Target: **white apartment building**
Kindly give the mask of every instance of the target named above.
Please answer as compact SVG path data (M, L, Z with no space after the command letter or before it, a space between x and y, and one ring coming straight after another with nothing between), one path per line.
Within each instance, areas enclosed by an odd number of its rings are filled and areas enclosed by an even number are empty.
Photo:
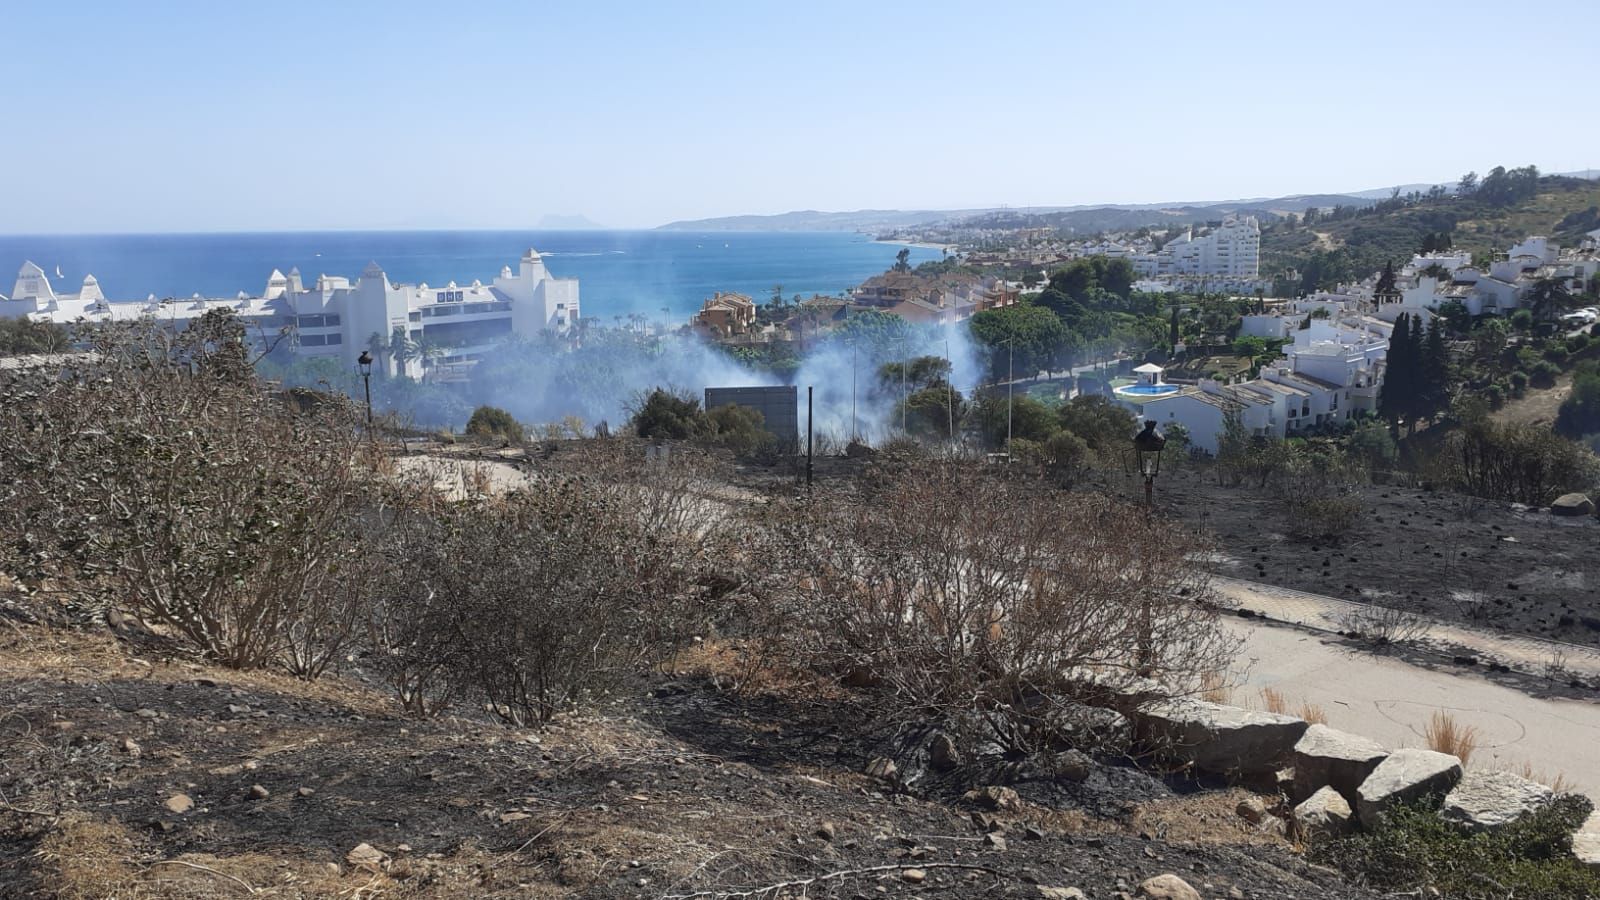
M296 268L286 275L274 269L261 296L241 294L234 298L145 299L132 302L108 301L91 274L76 293L57 293L41 268L29 261L22 266L9 299L0 295L0 317L20 317L66 324L78 321L123 321L152 317L179 327L213 309L231 309L263 343L283 341L299 356L338 358L349 365L377 339L387 347L397 333L415 343L435 347L443 363L470 361L510 335L564 334L580 316L578 279L552 277L536 250L528 249L515 272L507 265L489 286L476 281L465 287L452 282L440 287L391 283L378 263L369 264L354 282L343 276L320 275L308 289ZM399 364L385 358L395 370L418 376L423 369L420 356Z
M1195 236L1192 228L1168 240L1161 250L1132 257L1138 274L1149 276L1218 276L1249 279L1259 278L1260 242L1260 227L1256 217L1227 216L1220 227L1200 236Z

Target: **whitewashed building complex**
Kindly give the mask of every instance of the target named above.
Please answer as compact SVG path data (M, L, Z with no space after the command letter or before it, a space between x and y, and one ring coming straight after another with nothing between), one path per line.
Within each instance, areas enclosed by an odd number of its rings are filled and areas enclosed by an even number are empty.
M1256 217L1225 217L1220 227L1197 237L1191 228L1169 239L1158 251L1134 255L1131 260L1139 274L1149 277L1196 276L1254 279L1259 277L1260 253L1260 227Z
M76 293L57 293L41 268L30 262L23 264L9 298L0 294L0 316L68 324L77 321L124 321L150 317L181 327L212 309L230 309L265 342L283 341L298 356L337 358L350 364L377 339L389 347L398 334L415 346L429 348L445 362L468 362L507 337L566 333L581 315L577 279L552 277L535 249L524 253L515 272L507 265L490 284L392 284L377 263L369 264L354 282L343 276L321 275L307 288L298 270L271 272L262 295L226 298L149 299L131 302L107 300L91 274ZM422 354L401 354L403 361L384 355L392 369L414 375L422 373Z

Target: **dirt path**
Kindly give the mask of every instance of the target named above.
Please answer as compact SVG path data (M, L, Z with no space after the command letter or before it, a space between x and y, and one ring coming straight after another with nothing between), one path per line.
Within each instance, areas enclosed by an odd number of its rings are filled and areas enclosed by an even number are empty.
M1529 637L1489 633L1435 620L1427 620L1431 624L1422 642L1444 652L1465 648L1486 661L1497 661L1526 672L1544 674L1556 663L1567 672L1585 679L1600 679L1600 650L1590 647ZM1346 629L1345 621L1349 616L1367 614L1371 609L1365 605L1295 590L1219 576L1213 579L1216 591L1223 604L1233 608L1246 608L1265 615L1269 619L1335 633Z

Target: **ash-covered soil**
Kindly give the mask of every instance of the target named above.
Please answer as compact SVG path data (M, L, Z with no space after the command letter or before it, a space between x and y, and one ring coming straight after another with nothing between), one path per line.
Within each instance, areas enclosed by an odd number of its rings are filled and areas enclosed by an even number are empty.
M1176 873L1209 898L1361 898L1374 896L1299 858L1281 836L1248 824L1233 812L1243 792L1169 782L1130 767L1098 763L1080 782L1023 774L1012 785L1022 800L1016 808L980 812L961 796L971 785L951 777L911 788L862 774L872 756L904 743L905 736L848 699L821 699L799 692L742 695L718 690L705 675L662 676L622 699L608 715L569 718L538 734L464 717L419 721L397 717L385 696L336 677L311 684L276 675L218 670L191 663L154 640L0 621L0 897L653 897L714 896L778 885L765 897L1040 897L1042 887L1077 887L1089 898L1114 897L1156 874Z
M1529 509L1445 492L1376 484L1359 489L1365 511L1357 526L1334 541L1294 538L1286 505L1264 490L1248 486L1222 487L1209 471L1190 464L1162 473L1156 482L1156 501L1167 527L1204 529L1215 541L1219 574L1360 602L1374 602L1476 627L1600 646L1600 518L1556 516L1544 509ZM1131 493L1136 486L1113 481L1113 486Z

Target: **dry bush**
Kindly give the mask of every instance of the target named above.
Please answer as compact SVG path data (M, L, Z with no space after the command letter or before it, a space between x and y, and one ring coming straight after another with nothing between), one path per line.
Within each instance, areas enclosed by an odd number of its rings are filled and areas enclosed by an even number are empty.
M1289 531L1295 536L1306 540L1321 541L1333 541L1351 531L1362 519L1366 511L1366 505L1356 496L1331 496L1314 498L1292 503L1289 507Z
M324 395L274 396L255 383L242 328L229 315L212 313L175 335L150 322L104 327L92 335L95 351L65 378L41 382L15 381L0 386L0 527L17 571L38 578L63 578L93 604L105 597L168 628L217 663L242 669L280 661L307 678L323 672L348 646L366 574L361 567L360 524L374 447L359 432L360 418L343 398Z
M504 497L448 502L427 495L395 512L382 553L388 564L371 621L381 667L408 712L427 715L457 698L472 698L509 723L541 724L563 710L605 701L625 681L672 655L691 634L704 629L718 587L706 574L719 546L718 518L707 514L706 500L690 491L693 467L685 463L627 457L623 451L639 445L618 443L619 456L595 456L592 476L545 476Z
M1476 727L1458 724L1452 714L1442 711L1435 711L1424 730L1424 739L1431 750L1456 756L1464 766L1468 764L1476 748L1479 734Z
M1380 647L1423 641L1432 629L1432 622L1422 617L1394 608L1374 604L1370 604L1360 609L1346 612L1336 618L1341 631Z
M871 493L818 495L777 515L763 568L785 574L769 587L771 605L786 623L770 649L798 666L841 676L854 673L887 687L888 713L916 717L978 713L1005 743L1038 746L1074 707L1075 674L1089 676L1099 690L1130 687L1146 675L1158 678L1173 692L1193 693L1205 672L1223 672L1236 647L1201 601L1207 589L1207 575L1189 561L1196 548L1190 536L1159 526L1142 511L1101 496L1061 496L960 461L930 461L916 470L888 475Z

